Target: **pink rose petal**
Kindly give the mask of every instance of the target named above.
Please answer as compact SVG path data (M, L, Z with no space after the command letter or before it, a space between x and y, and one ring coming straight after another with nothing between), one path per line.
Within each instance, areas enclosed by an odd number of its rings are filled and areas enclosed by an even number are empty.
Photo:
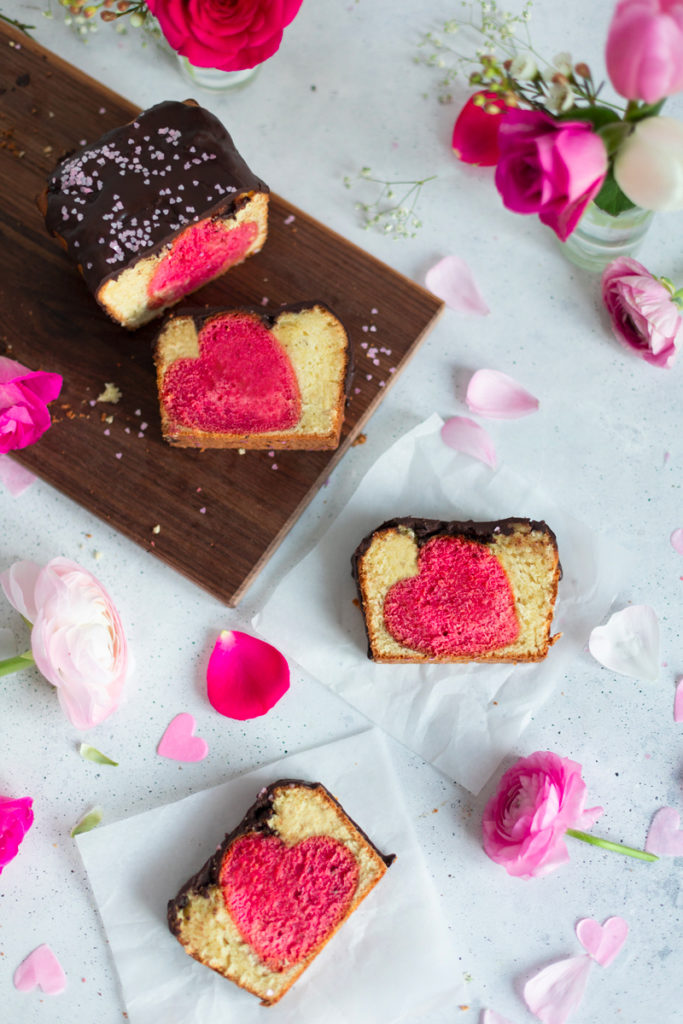
M674 721L678 723L683 722L683 676L678 678L676 688L674 702Z
M440 298L452 309L479 315L487 315L490 311L477 286L470 269L463 259L450 254L428 270L425 279L426 287Z
M597 963L604 967L609 966L621 950L626 940L629 929L627 922L619 916L609 917L602 926L597 920L590 918L584 918L577 923L576 930L577 937L585 950Z
M19 497L36 479L35 475L10 457L4 454L0 454L0 483L5 484L12 497Z
M205 740L193 734L197 723L190 713L180 713L173 718L163 735L157 747L157 753L161 756L174 760L186 762L197 762L202 760L208 755L208 745Z
M683 528L677 528L671 533L670 540L673 547L679 554L683 554Z
M511 1024L513 1023L506 1018L491 1009L487 1009L482 1012L481 1024Z
M585 954L552 963L530 979L526 984L523 991L524 999L531 1012L545 1024L564 1024L579 1005L583 997L592 963L591 958Z
M444 423L441 432L443 442L457 451L478 459L494 469L496 465L496 454L493 442L486 430L474 421L466 417L454 416Z
M683 856L683 830L680 830L680 815L673 807L664 807L657 811L652 820L645 845L645 851L660 856Z
M475 372L469 382L466 395L466 401L471 411L479 415L494 418L518 418L534 412L539 408L539 401L521 386L511 377L499 371L491 369L482 369Z
M657 615L649 605L631 605L613 614L605 625L594 628L589 637L589 650L593 657L607 668L628 676L655 681L659 674L659 630Z
M245 633L237 631L222 631L216 642L207 667L207 690L210 703L221 715L242 721L264 715L281 699L289 687L290 672L286 659L276 648L264 641Z
M29 991L38 986L45 994L54 995L63 992L66 987L66 978L60 963L52 950L47 944L43 944L32 951L15 970L13 978L14 987L20 991Z

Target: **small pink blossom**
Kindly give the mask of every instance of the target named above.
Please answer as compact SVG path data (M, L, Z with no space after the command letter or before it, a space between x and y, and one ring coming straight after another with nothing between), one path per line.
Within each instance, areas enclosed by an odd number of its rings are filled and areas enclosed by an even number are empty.
M42 567L30 561L18 561L0 576L0 584L11 605L32 624L31 651L37 668L46 679L56 687L61 707L72 724L79 729L87 729L98 724L115 711L121 701L128 668L127 644L120 617L108 594L96 578L77 564L64 558L55 558Z
M608 73L614 87L619 94L630 100L640 100L652 104L683 89L683 3L679 0L622 0L616 6L608 32L606 48L606 64Z
M13 799L0 796L0 875L5 866L17 855L19 846L32 824L34 819L32 808L32 799L28 797Z
M498 161L499 154L498 143L498 127L507 104L495 93L483 90L472 95L465 104L455 122L452 138L452 148L457 158L466 163L479 166L494 166Z
M30 370L21 364L4 356L0 356L0 454L26 447L35 442L52 424L46 404L57 398L62 387L62 378L59 374Z
M676 356L683 321L670 291L641 264L632 258L622 257L615 260L606 267L602 277L602 294L615 336L624 345L650 364L660 367L670 367Z
M482 821L484 850L491 859L505 868L509 875L528 878L548 873L569 859L563 836L568 828L593 824L603 808L584 809L587 788L581 777L581 765L551 752L537 752L518 761L501 778L498 790L485 808Z
M587 122L573 121L559 121L539 111L508 108L501 121L498 136L500 155L495 177L495 182L506 207L514 212L525 214L534 213L564 241L573 231L587 205L599 192L608 169L607 153L604 143Z
M276 648L264 641L243 632L225 630L220 633L210 657L207 669L207 691L209 700L214 709L224 716L242 721L262 716L278 702L289 688L290 674L286 659Z

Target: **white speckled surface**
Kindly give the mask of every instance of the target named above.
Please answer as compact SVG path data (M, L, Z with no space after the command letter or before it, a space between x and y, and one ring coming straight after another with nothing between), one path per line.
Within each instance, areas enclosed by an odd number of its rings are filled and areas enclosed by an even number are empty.
M242 724L217 718L204 697L204 670L213 639L220 628L246 628L279 579L320 537L370 465L403 431L431 415L465 414L464 387L471 371L487 365L514 375L541 400L540 412L523 420L487 424L504 464L550 493L592 529L609 531L630 554L635 568L619 603L651 603L661 619L663 665L658 683L644 683L608 672L584 652L571 664L553 700L540 710L518 744L519 755L548 748L583 763L590 801L606 808L597 833L640 846L654 811L667 803L683 811L681 776L683 726L673 722L674 684L683 669L680 635L683 560L669 544L670 532L683 525L681 396L682 361L669 372L651 368L620 348L611 336L600 303L596 278L565 263L553 236L535 220L504 211L486 170L465 168L450 153L450 133L457 106L437 103L436 73L413 62L420 34L461 9L457 0L413 4L384 0L306 0L281 49L245 91L218 98L202 94L202 101L224 119L247 160L277 192L418 282L435 261L450 252L465 257L492 312L485 319L447 311L367 428L368 442L351 450L236 611L227 609L40 481L16 499L0 489L0 564L65 555L98 574L119 605L137 661L126 706L86 738L121 762L118 768L101 767L78 758L79 735L67 725L48 686L31 670L1 680L0 793L34 796L37 819L17 858L0 877L0 988L4 1018L12 1024L122 1024L125 1011L107 941L70 829L83 812L99 802L109 822L145 811L296 751L356 732L366 720L318 682L296 670L290 692L266 718ZM581 951L573 929L578 918L622 915L632 928L624 950L608 969L594 968L575 1024L676 1024L683 1004L681 862L668 858L649 866L573 843L570 864L542 880L514 881L482 855L478 823L491 786L474 798L404 749L389 743L399 781L455 941L454 977L468 976L468 1002L422 1017L415 1024L478 1024L482 1007L491 1007L517 1024L533 1024L519 994L524 978L551 960ZM43 19L38 5L6 0L2 11L37 24L36 38L141 106L189 93L169 59L103 27L85 46L63 25L56 0L54 21ZM366 165L387 178L439 177L426 188L419 206L424 225L415 239L398 242L362 229L342 178ZM601 49L613 4L577 0L570 6L539 0L532 24L535 47L550 58L562 48L602 69ZM68 989L58 998L13 990L12 971L28 952L43 941L52 944L68 974ZM639 257L652 270L683 284L682 213L657 217ZM157 757L155 747L169 720L180 710L194 714L211 751L202 763L178 765ZM20 648L27 636L17 616L6 603L0 605L0 629L11 629ZM683 117L680 97L667 110Z

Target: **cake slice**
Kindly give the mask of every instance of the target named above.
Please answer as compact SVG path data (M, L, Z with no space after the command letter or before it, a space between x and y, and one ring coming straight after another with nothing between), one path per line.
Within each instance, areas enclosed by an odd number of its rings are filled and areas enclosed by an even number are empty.
M227 836L216 852L168 905L168 925L188 954L260 998L264 1005L272 1005L282 997L381 878L395 857L382 855L321 784L282 779L263 789L239 825Z
M351 559L369 643L368 657L377 662L392 663L423 662L533 662L542 660L559 635L550 634L561 570L555 535L545 523L516 517L492 522L448 522L408 517L387 521L362 541Z
M276 314L247 309L193 312L169 317L154 347L163 438L174 446L216 448L334 449L338 446L343 422L349 375L349 347L346 332L337 317L321 303L286 306Z
M178 301L260 250L267 238L268 188L253 174L236 149L229 133L215 116L190 100L162 102L63 159L49 178L46 190L39 201L49 231L61 241L101 306L117 322L133 330Z

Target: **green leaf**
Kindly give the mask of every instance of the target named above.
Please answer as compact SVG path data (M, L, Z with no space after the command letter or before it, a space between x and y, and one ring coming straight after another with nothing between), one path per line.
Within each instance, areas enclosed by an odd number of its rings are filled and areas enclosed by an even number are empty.
M89 831L95 828L101 822L103 815L101 807L95 806L83 816L70 832L72 838L78 835Z
M584 108L575 106L560 115L556 120L563 121L589 121L597 130L608 124L619 121L619 118L615 115L615 111L605 107L597 106Z
M22 654L0 661L0 676L10 674L35 664L31 649Z
M616 215L630 209L634 208L635 204L630 201L619 187L610 168L600 191L594 200L595 204L601 209L607 213L612 215Z
M80 756L99 764L107 765L118 766L118 762L114 761L91 745L85 743L81 743L79 749Z

